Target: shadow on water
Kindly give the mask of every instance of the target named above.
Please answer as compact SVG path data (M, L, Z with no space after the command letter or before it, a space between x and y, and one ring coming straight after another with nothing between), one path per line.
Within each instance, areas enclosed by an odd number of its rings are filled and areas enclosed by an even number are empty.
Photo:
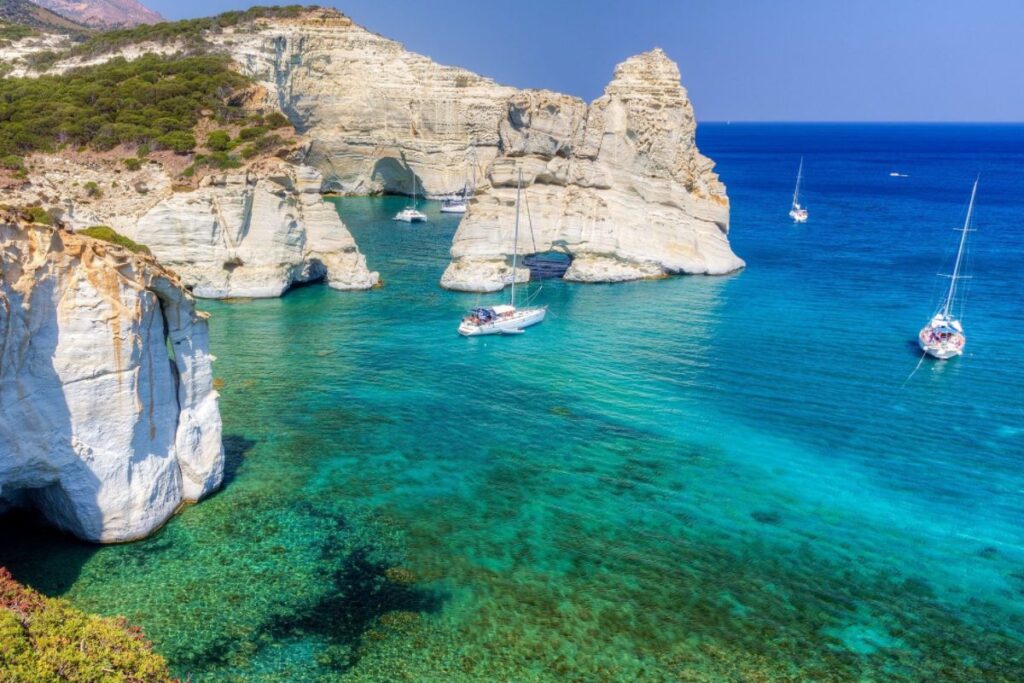
M223 482L221 492L234 481L245 458L257 442L242 435L232 434L223 435L223 444L225 457Z
M391 622L400 622L402 616L440 613L447 598L440 592L412 585L413 577L405 572L375 558L372 551L366 548L358 548L341 558L324 558L335 566L331 579L333 590L321 598L308 612L279 618L268 629L276 640L304 639L312 635L329 642L336 652L329 663L331 670L346 671L359 662L357 653L367 635L379 635L375 629L389 622L387 616L392 616ZM324 548L325 557L334 553L328 548Z
M16 509L0 516L0 566L6 566L17 580L49 596L59 596L65 594L79 577L83 567L95 553L99 551L100 546L79 540L46 524L35 511L27 509Z

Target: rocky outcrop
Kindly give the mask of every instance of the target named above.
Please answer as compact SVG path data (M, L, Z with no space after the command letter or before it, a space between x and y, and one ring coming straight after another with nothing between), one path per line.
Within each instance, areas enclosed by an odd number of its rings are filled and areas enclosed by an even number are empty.
M500 156L489 166L490 187L473 201L454 238L451 263L441 279L446 288L469 291L497 291L511 282L516 183L521 171L524 197L523 227L518 248L521 254L556 251L569 254L573 260L564 278L584 282L612 282L679 274L724 274L744 267L728 243L729 201L710 159L700 154L695 144L695 119L676 66L660 49L631 58L618 66L603 96L588 106L580 100L546 91L525 91L510 98L500 128ZM517 282L529 279L529 270L521 267L515 275Z
M325 202L320 195L321 177L315 169L282 164L275 173L260 175L245 172L208 176L197 191L173 193L144 214L126 235L150 248L159 261L177 272L198 297L279 297L293 283L324 279L333 289L368 289L378 283L379 275L368 270L365 260L333 206Z
M710 160L696 149L693 112L676 65L659 49L621 63L603 96L589 106L579 99L546 91L516 91L461 69L438 65L356 25L333 11L319 10L295 19L257 24L244 39L230 33L210 38L232 54L242 71L264 85L268 97L312 140L306 161L323 171L327 187L349 193L411 192L414 179L428 195L459 191L476 164L479 195L460 227L452 247L452 262L441 283L448 288L476 291L498 290L510 281L515 177L521 166L531 207L536 243L521 241L521 252L560 250L574 257L566 277L577 281L619 281L681 273L723 274L744 267L728 245L729 201ZM516 277L528 277L525 267Z
M314 169L269 158L246 169L206 176L194 189L175 187L175 180L161 163L145 163L139 171L125 171L115 158L111 164L76 162L66 157L38 155L31 159L30 183L9 193L8 200L17 205L41 204L59 210L62 220L75 230L103 224L149 247L162 264L175 270L186 285L199 297L277 297L292 284L322 278L336 289L369 289L378 282L379 274L371 271L334 207L320 196L321 175ZM91 196L85 187L94 185L99 196Z
M220 485L224 471L218 396L213 389L206 320L176 277L150 259L106 243L40 226L19 224L10 216L0 218L0 471L0 502L34 507L51 522L86 540L113 543L143 537L164 523L184 501L196 501Z
M498 123L505 114L505 101L517 91L460 68L439 65L426 57L406 51L401 44L364 29L333 10L315 10L295 19L276 19L207 36L232 56L241 71L265 86L269 104L280 108L311 141L306 162L324 173L326 189L353 194L387 192L411 194L414 176L419 192L436 195L459 191L472 175L471 165L479 165L478 177L498 152Z

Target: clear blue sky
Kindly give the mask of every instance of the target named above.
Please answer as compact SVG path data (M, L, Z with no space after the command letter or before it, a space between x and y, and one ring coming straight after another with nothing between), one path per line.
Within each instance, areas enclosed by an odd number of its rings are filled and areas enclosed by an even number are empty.
M513 86L549 88L590 99L599 96L616 63L633 54L659 46L678 62L700 120L1024 121L1024 0L627 0L518 0L500 3L445 0L352 0L318 4L335 6L362 24L442 63L459 65ZM183 18L248 7L254 3L232 0L141 0L168 18Z

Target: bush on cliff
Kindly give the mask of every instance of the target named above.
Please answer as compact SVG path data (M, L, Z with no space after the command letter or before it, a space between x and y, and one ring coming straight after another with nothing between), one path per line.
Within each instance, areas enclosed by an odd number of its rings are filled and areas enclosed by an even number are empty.
M128 238L118 233L108 226L93 226L85 229L76 231L76 234L82 235L121 246L135 253L140 253L151 254L150 249L144 245L139 244Z
M207 32L218 33L224 29L260 19L288 18L297 16L309 8L298 5L270 7L257 6L244 11L231 11L216 16L179 21L140 25L133 28L112 30L91 37L70 51L71 56L91 57L119 50L131 45L150 42L165 44L178 42L185 51L202 52L208 45L203 35Z
M232 92L248 84L248 80L230 69L228 59L220 56L170 57L147 55L130 62L119 58L103 64L73 70L61 75L50 75L32 79L0 79L0 157L11 155L23 156L34 151L53 151L67 145L105 150L121 143L170 149L180 153L191 151L197 145L192 131L204 111L219 111L230 108L225 102Z
M7 683L46 683L59 681L81 683L100 681L131 683L173 683L164 659L153 651L139 630L128 625L123 619L106 618L86 614L75 609L64 600L48 598L17 583L6 569L0 567L0 679Z

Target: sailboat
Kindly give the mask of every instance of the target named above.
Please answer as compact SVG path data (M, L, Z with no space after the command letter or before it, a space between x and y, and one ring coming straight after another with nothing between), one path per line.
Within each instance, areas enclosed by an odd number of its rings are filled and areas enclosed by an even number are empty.
M442 203L440 210L443 213L464 214L467 210L469 196L475 192L476 186L476 172L475 153L472 162L472 183L464 185L460 196L446 198Z
M802 178L803 157L801 157L791 208L789 215L796 223L805 223L808 219L808 210L799 203L799 191Z
M394 216L392 220L410 223L427 221L427 216L417 209L416 177L413 173L413 188L412 203Z
M970 228L978 183L977 178L972 189L966 218L962 229L955 263L952 274L943 275L951 280L941 307L919 333L918 339L921 349L927 354L937 359L943 360L962 355L966 339L961 321L956 318L953 309L956 302L958 282L969 277L961 274L964 254L968 233L973 230Z
M522 172L520 168L518 177L515 207L516 209L512 271L511 293L508 305L498 305L491 307L474 308L462 320L457 332L463 336L476 336L498 334L521 334L525 328L542 322L546 316L547 306L519 308L515 307L516 277L518 258L518 246L520 203L522 188Z

